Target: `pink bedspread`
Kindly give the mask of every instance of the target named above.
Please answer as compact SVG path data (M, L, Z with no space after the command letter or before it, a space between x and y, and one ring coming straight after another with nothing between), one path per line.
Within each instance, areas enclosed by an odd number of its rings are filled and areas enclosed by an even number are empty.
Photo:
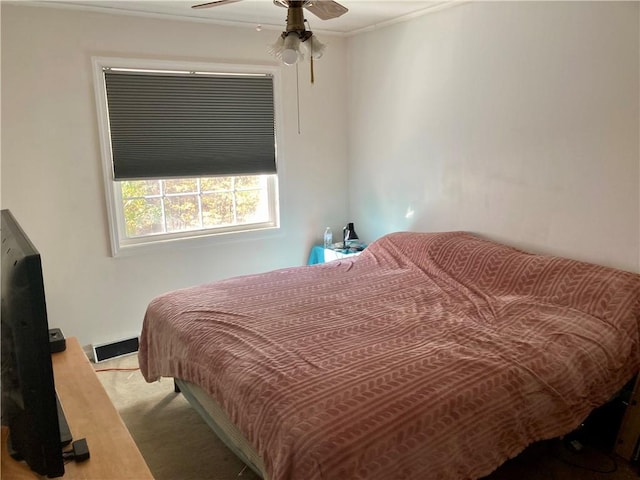
M226 280L161 295L150 303L145 319L139 355L142 372L149 382L162 376L181 378L201 386L222 405L264 460L270 480L353 479L473 479L486 475L534 441L561 435L577 427L592 409L606 402L639 368L640 275L561 258L532 255L461 232L438 234L394 233L375 241L359 257L307 267L292 268Z

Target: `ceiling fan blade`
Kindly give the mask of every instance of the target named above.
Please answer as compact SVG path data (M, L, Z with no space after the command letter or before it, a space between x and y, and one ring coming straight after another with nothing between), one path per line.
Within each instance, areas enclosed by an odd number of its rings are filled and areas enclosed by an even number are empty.
M288 8L289 4L288 0L273 0L273 3L277 6L281 7Z
M306 9L310 11L319 18L323 20L327 20L339 17L349 11L348 9L342 5L332 0L316 0L308 2L305 6Z
M214 1L213 1L201 4L193 5L191 8L195 9L208 8L225 4L235 3L240 1L242 0L216 0Z

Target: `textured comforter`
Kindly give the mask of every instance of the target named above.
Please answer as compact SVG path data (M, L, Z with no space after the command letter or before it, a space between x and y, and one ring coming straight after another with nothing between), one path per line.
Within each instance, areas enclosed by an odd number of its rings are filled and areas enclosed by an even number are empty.
M145 318L139 356L144 378L177 377L199 385L216 399L263 458L270 480L353 479L472 479L486 475L534 441L565 434L580 424L591 410L607 401L639 368L640 275L556 257L532 255L461 232L435 234L393 233L374 242L360 256L319 265L286 269L226 280L164 294L150 302Z

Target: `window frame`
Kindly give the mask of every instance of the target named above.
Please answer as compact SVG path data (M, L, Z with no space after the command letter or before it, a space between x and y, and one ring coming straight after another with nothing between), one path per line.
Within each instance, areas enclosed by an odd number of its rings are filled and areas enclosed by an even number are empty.
M282 166L280 146L282 112L280 70L277 65L258 64L250 65L140 59L109 57L92 57L95 90L103 172L111 248L111 253L113 257L182 246L194 246L239 239L247 240L279 235L280 223L279 180L281 176ZM126 236L121 184L114 177L106 91L103 69L108 67L115 68L160 71L204 72L271 75L273 79L276 153L278 172L267 176L267 192L269 196L269 210L271 221L253 224L231 226L180 232L157 234L132 238Z

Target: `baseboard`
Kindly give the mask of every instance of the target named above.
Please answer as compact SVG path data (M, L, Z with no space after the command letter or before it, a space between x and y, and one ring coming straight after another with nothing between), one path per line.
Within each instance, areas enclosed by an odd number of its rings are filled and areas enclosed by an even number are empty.
M94 362L99 363L99 362L137 352L139 347L139 337L134 337L113 342L92 346Z

